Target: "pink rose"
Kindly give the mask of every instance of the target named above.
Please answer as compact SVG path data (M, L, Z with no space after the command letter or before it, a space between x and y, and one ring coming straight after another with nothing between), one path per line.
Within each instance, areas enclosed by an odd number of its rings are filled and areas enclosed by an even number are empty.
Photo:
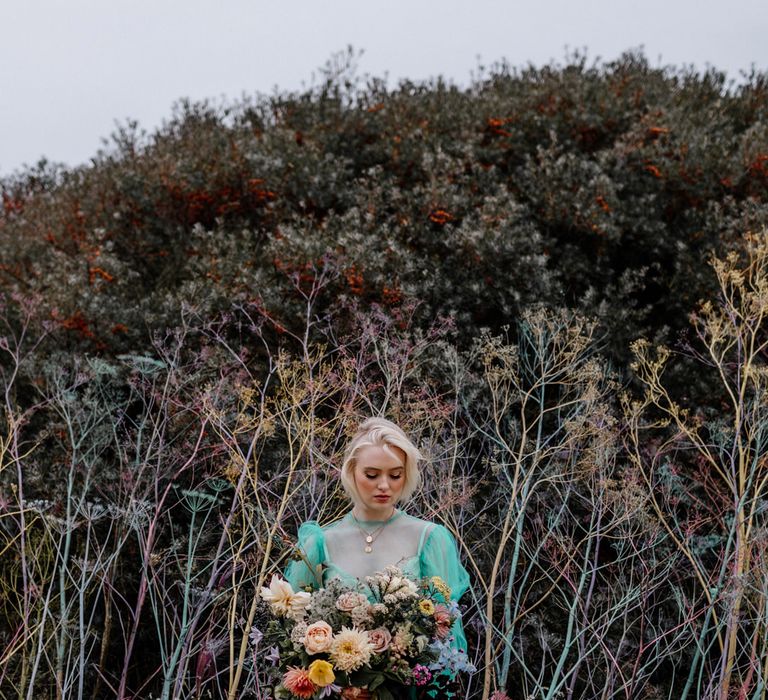
M324 621L317 621L308 626L305 633L302 641L308 654L312 655L324 652L329 650L333 641L333 635L331 626Z
M368 633L369 640L372 646L373 653L377 654L381 654L388 649L392 638L391 634L385 627L380 627L373 630L369 630Z
M451 624L451 616L446 606L442 604L435 605L435 610L433 616L437 626L436 635L439 639L443 639L449 635Z

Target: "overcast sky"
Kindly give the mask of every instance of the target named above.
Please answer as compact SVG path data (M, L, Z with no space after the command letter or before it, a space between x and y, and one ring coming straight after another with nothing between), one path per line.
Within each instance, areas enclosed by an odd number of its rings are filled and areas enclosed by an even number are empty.
M642 47L652 64L715 66L735 79L752 65L768 71L768 2L764 0L508 0L294 0L290 2L245 0L0 0L0 176L43 157L72 166L87 162L118 122L136 118L149 132L171 113L171 104L180 98L236 98L245 94L299 88L332 55L350 44L363 51L359 72L418 80L439 74L465 85L480 60L487 65L504 58L516 66L562 61L567 49L586 48L589 58L614 59L627 49Z

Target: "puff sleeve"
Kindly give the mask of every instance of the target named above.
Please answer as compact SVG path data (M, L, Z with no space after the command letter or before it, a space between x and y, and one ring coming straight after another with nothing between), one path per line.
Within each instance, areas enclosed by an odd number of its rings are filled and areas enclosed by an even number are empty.
M290 561L284 573L284 577L291 585L296 592L308 588L316 590L322 586L322 576L323 566L327 558L323 530L316 521L307 521L300 526L298 533L298 539L297 548L306 560L302 558Z
M469 574L461 563L456 543L452 535L443 525L433 524L427 534L420 552L420 565L422 576L438 576L446 582L451 590L451 600L457 602L469 587ZM467 643L460 617L452 627L453 642L452 646L463 651L467 651Z

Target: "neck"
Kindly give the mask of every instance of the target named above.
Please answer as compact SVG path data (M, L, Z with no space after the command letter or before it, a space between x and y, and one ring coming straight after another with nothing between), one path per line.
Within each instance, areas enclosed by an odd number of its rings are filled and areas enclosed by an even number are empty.
M394 506L384 511L369 509L360 504L356 504L352 510L352 513L355 518L360 521L378 521L385 522L394 516L396 509Z

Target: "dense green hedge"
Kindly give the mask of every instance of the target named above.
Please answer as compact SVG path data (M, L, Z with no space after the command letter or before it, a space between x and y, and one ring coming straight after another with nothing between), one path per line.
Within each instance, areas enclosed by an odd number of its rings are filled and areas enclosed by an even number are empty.
M224 107L182 102L163 126L148 136L129 123L87 167L66 171L46 163L3 180L0 249L1 288L40 293L45 314L70 331L71 344L107 354L144 347L151 332L176 324L182 302L196 304L207 314L236 300L257 300L275 321L290 327L302 304L290 276L306 283L324 267L335 276L323 299L323 310L332 313L346 296L391 307L410 297L420 300L423 320L442 314L455 317L465 341L481 327L499 328L532 302L574 307L603 320L606 344L617 364L626 363L628 342L639 336L674 339L697 301L712 288L704 259L768 219L768 95L765 74L752 73L739 87L727 85L721 73L652 68L642 55L630 53L611 63L592 65L577 55L568 65L516 70L500 65L463 90L439 80L387 89L382 82L328 69L325 82L305 92L258 98Z

